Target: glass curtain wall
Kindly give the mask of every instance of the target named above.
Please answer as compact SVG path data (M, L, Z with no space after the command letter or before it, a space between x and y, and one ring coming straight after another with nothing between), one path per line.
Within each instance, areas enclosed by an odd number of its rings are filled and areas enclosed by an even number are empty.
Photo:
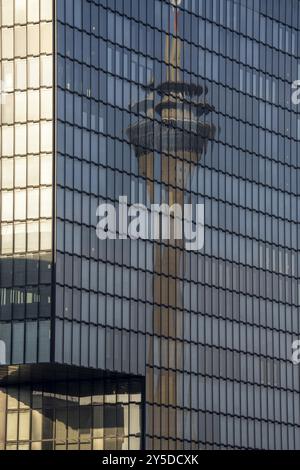
M10 386L0 389L0 449L5 450L131 450L139 449L141 445L141 424L142 420L141 387L140 382L134 380L128 381L109 379L111 380L72 381L16 386Z
M0 33L1 37L0 62L1 95L0 118L1 150L0 157L0 303L0 364L17 364L49 361L50 343L49 331L50 327L51 291L53 181L52 177L53 157L53 42L52 1L44 0L0 0Z
M299 377L282 344L291 345L299 330L299 264L297 251L299 246L298 210L299 178L297 114L291 105L291 77L297 78L299 50L298 2L285 2L182 0L175 11L173 2L165 0L83 0L82 2L58 2L58 124L58 217L57 334L56 353L59 361L134 373L146 373L146 448L275 448L299 446L300 430L297 404L299 400ZM156 242L146 240L100 241L95 238L96 208L101 201L117 204L120 195L128 196L128 204L171 203L173 195L188 203L205 203L205 246L200 252L190 252L165 240ZM190 120L186 121L184 138L174 151L172 144L175 127L179 134L182 96L172 96L173 127L165 131L166 119L156 106L167 88L161 85L169 78L176 83L181 82L206 91L199 101L215 107L210 114L201 117L202 122L217 127L213 145L209 144L195 168L194 156L185 154L186 179L182 190L182 171L170 179L176 161L183 170L182 144L190 140L194 130ZM128 130L134 127L164 136L164 147L156 145L141 132L134 146ZM71 337L79 339L83 349L72 347ZM184 113L187 117L193 105L188 99ZM167 74L172 59L174 72ZM144 162L139 158L142 147Z

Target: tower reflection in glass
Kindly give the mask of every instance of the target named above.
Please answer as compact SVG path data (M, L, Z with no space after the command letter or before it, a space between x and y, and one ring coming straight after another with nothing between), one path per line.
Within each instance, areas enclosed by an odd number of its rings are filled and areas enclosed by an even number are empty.
M148 196L151 203L160 204L165 201L170 206L177 204L181 206L184 215L185 190L196 166L201 157L206 150L208 141L214 139L215 125L205 122L205 117L215 109L206 100L207 88L203 85L185 81L182 76L182 49L184 45L180 37L180 21L181 13L178 7L182 1L171 1L172 5L170 23L174 25L166 35L163 76L157 79L154 75L147 87L147 93L144 99L130 106L130 111L138 115L137 120L126 132L135 150L140 173L146 180ZM156 244L154 251L153 296L154 305L153 320L153 336L148 338L146 373L147 424L152 427L148 432L157 438L161 437L174 440L178 437L177 427L182 425L176 422L177 395L179 384L175 370L163 368L160 362L160 348L170 351L168 338L182 337L183 293L182 289L184 241L177 239L175 234L176 214L172 214L170 225L170 239L163 244ZM160 154L161 180L165 193L158 196L154 188L154 155ZM182 341L176 344L176 359L183 362L184 348ZM156 408L152 422L152 405Z

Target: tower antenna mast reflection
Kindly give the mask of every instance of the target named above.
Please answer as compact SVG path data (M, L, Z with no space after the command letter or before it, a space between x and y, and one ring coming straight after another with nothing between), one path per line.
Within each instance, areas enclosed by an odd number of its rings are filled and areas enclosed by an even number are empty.
M185 81L183 77L182 58L185 52L184 42L180 37L180 27L182 12L180 8L185 3L180 0L170 0L170 10L174 31L166 34L165 54L162 75L166 79L157 81L154 76L153 82L146 86L145 99L130 106L130 111L137 116L137 121L126 130L131 143L134 147L139 166L139 174L145 178L149 200L153 203L162 203L154 198L154 188L160 184L170 205L178 204L183 208L185 193L188 181L202 156L206 152L208 141L214 139L216 126L201 120L215 109L204 99L208 89L202 84ZM182 407L176 370L183 370L184 345L183 340L184 311L183 296L183 262L184 244L181 240L175 239L175 218L172 217L170 227L171 238L162 245L156 243L154 247L153 300L153 334L147 338L146 390L147 412L147 435L154 435L159 439L176 439L178 426L182 427L176 417L176 408ZM153 182L157 178L154 172L154 160L159 155L161 169L160 182ZM160 361L164 350L169 360ZM163 191L155 191L159 194Z

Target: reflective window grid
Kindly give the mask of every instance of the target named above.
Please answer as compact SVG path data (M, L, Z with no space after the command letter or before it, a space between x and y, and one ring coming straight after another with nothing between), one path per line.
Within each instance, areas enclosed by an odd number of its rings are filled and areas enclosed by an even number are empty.
M78 381L56 382L30 385L10 386L4 390L0 390L0 408L2 440L6 440L6 450L114 450L139 449L141 436L140 432L141 406L140 386L138 382L97 380L89 381Z
M5 105L1 107L1 294L0 339L4 345L3 366L51 362L142 378L145 383L145 419L143 432L146 449L200 449L227 448L300 449L299 369L291 363L292 344L299 334L299 193L300 177L298 157L300 130L299 110L291 101L291 83L299 77L299 47L300 9L297 0L226 0L183 0L175 11L168 0L60 0L54 5L45 0L2 0L2 47L1 64L2 82L8 83ZM179 241L123 240L99 241L96 236L96 207L103 202L117 203L120 195L126 195L129 203L205 203L205 245L201 251L186 251ZM7 411L0 438L8 446L40 446L42 431L21 437L12 423L25 404L15 393L28 393L21 384L17 391L3 391L1 408ZM55 421L54 404L50 404L50 421L61 427L49 445L80 445L120 448L118 438L112 443L97 434L81 438L81 424L75 425L75 442L67 443L68 418ZM196 139L191 115L197 106L197 129L211 129L210 139ZM34 411L32 390L26 398L28 418ZM138 441L129 439L122 448L136 448Z

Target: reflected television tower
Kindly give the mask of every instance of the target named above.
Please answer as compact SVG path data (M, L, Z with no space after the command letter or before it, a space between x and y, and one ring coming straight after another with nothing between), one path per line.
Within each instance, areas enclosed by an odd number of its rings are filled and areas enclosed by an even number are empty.
M180 38L181 0L171 0L171 23L173 23L173 33L166 34L163 80L156 82L155 77L146 88L146 98L130 107L131 112L137 115L137 121L127 129L127 134L137 156L140 175L146 178L147 190L151 203L160 203L154 197L154 156L159 154L161 165L161 182L164 186L166 198L169 205L178 204L183 208L185 190L189 179L202 156L206 152L208 141L213 140L215 135L215 125L204 122L203 118L215 109L205 99L208 90L204 85L183 81L182 56L184 52L184 42ZM153 320L153 336L148 341L146 376L146 390L148 434L168 439L176 439L176 407L183 406L179 402L179 386L175 369L183 369L183 306L182 286L183 272L182 263L184 244L182 240L175 239L174 232L175 221L173 216L170 227L171 237L166 244L156 244L154 250L153 299L154 303ZM152 407L156 407L155 416L161 416L152 423ZM160 356L164 352L170 357L162 363Z

